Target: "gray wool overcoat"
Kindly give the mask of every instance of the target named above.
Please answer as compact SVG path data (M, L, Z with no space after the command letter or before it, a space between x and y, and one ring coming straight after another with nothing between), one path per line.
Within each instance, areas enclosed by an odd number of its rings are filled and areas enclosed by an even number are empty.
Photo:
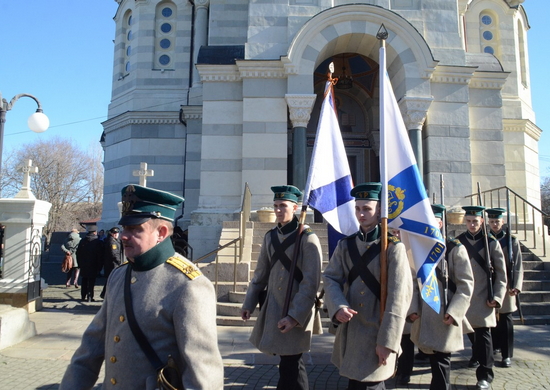
M212 283L202 274L192 278L169 263L163 263L151 270L140 272L132 271L131 293L136 320L151 345L161 360L166 361L169 354L174 358L181 374L185 389L223 390L223 365L217 343L216 314L216 299ZM126 269L130 265L126 263L112 272L108 280L107 292L102 307L84 333L81 344L73 356L61 383L60 390L92 389L98 377L102 364L105 359L105 376L102 389L135 389L152 390L157 388L155 370L136 341L128 323L124 300L124 284ZM193 264L178 254L174 254L185 268L198 270Z
M386 306L382 323L380 323L380 302L361 278L357 278L350 286L347 278L354 265L348 252L347 238L340 240L323 274L325 301L330 318L336 323L334 316L339 309L348 307L358 312L348 323L338 323L331 361L338 368L342 376L362 382L378 382L386 380L394 374L406 317L412 297L412 278L404 244L398 241L388 243L387 256L387 273L388 277ZM387 360L387 364L379 366L376 351L377 344L393 351ZM367 267L376 279L380 282L380 257L378 252ZM353 238L361 255L372 245L378 243L381 239L369 242L363 241L357 236Z
M492 327L496 327L496 309L487 305L488 295L488 283L487 275L484 268L473 258L473 254L469 252L468 254L474 277L474 289L469 308L466 315L469 322L473 328ZM492 278L494 299L500 307L501 306L507 289L507 281L504 257L501 247L497 240L491 234L488 239L490 251L491 263L494 268L493 279ZM457 237L467 248L466 241L473 245L477 242L484 239L482 231L474 236L468 232L464 232ZM485 250L483 244L478 254L485 260Z
M279 260L271 264L274 250L271 240L271 230L265 235L253 278L248 287L246 297L241 309L249 310L252 315L257 305L260 292L267 286L267 297L259 313L250 338L251 343L260 351L268 354L285 355L296 355L310 350L315 310L314 305L317 292L320 284L322 257L321 247L318 237L306 225L300 241L300 247L296 264L303 274L303 278L301 282L294 281L288 314L297 321L298 325L285 334L281 333L277 326L278 321L283 318L283 309L289 277L289 272ZM278 241L282 242L293 233L282 234L276 226ZM291 244L285 252L289 259L292 259L295 245Z
M523 279L523 267L521 250L518 239L512 235L512 254L514 261L513 274L514 276L513 281L508 279L508 290L515 289L522 291ZM509 276L512 265L509 259L508 242L508 236L506 232L502 231L497 237L497 238L501 245L505 259L507 272L508 277ZM512 313L517 310L516 297L506 293L502 305L498 310L501 313Z
M474 278L467 251L461 243L455 240L450 245L454 246L447 254L448 275L449 285L457 286L455 292L448 288L448 304L445 312L442 298L439 313L433 310L422 298L420 294L419 284L415 282L414 296L409 313L416 313L421 317L412 323L411 340L424 352L430 354L436 352L451 353L464 349L463 338L463 324L470 302L474 287ZM446 313L453 317L454 321L453 325L446 325L443 321ZM439 294L443 298L444 294L443 283L438 277ZM442 269L442 259L437 268Z

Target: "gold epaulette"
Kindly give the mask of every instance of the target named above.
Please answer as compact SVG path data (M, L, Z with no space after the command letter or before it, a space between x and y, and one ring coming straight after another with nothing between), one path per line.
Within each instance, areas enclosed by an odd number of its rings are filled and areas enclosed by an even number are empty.
M191 262L188 260L174 256L169 258L166 262L179 270L187 276L188 278L192 280L202 275L201 271Z
M303 234L309 235L314 234L313 230L309 227L308 227L303 230Z
M388 236L388 242L393 242L395 244L399 243L400 242L401 242L398 237L394 236Z
M457 245L457 246L461 246L462 245L461 241L455 238L450 238L450 240L448 241L450 241Z

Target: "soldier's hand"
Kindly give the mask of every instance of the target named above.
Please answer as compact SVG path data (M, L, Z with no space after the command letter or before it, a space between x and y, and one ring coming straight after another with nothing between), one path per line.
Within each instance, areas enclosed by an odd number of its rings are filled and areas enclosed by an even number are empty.
M449 325L453 325L453 324L455 321L453 317L450 314L446 313L443 320L444 324Z
M413 313L409 315L409 320L410 322L414 322L421 317L416 313Z
M338 310L335 316L336 320L342 323L345 323L350 321L356 313L358 312L348 307L345 307Z
M379 358L379 362L378 364L379 366L387 364L387 360L390 355L392 351L389 349L385 347L378 345L376 347L376 354L377 354Z
M250 319L250 314L251 314L249 310L244 309L242 310L241 311L241 318L246 321L246 320Z
M498 303L494 300L490 301L487 301L487 306L492 307L494 308L498 306Z
M277 325L281 332L282 333L286 333L288 332L298 324L298 323L295 319L290 316L287 316L279 320Z
M515 295L519 294L519 290L514 288L515 289L510 289L509 291L509 295L512 296L517 296Z

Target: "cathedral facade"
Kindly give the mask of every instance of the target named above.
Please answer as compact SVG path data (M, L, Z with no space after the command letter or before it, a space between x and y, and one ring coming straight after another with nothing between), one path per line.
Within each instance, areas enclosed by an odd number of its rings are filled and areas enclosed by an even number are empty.
M114 19L116 29L111 101L103 137L105 176L103 223L110 227L117 223L121 187L139 180L134 173L144 161L155 175L147 178L147 185L180 194L186 198L177 225L189 230L189 239L197 257L217 247L222 221L233 220L241 205L245 182L252 192L252 210L272 205L271 185L292 184L304 189L329 63L333 61L338 82L335 89L339 121L354 182L379 181L379 40L376 36L382 25L387 31L387 69L427 191L440 194L440 177L444 177L446 205L467 204L463 197L476 192L477 181L483 190L507 186L534 204L540 205L538 146L541 130L536 126L531 101L527 39L529 24L520 0L380 0L366 1L316 0L114 0L120 3Z

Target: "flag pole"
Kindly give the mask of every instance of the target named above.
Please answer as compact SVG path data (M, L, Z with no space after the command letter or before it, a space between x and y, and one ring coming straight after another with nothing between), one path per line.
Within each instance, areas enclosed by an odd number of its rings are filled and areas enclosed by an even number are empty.
M302 201L302 207L300 215L297 236L294 245L289 274L289 278L287 286L283 308L282 318L287 317L291 299L296 267L301 239L304 228L308 205L309 193L309 177L308 179ZM334 64L331 62L329 66L329 71L327 74L328 79L331 83L330 86L333 97L334 96L333 89L333 85L337 82L338 78L331 78L334 71Z
M388 243L387 239L388 223L388 192L387 163L384 114L385 88L386 58L385 47L385 43L388 36L388 32L382 23L376 36L380 40L379 77L379 93L380 115L380 152L381 160L380 164L382 189L381 194L381 237L380 241L381 245L380 260L380 283L381 287L380 296L380 322L382 322L385 310L387 297L387 249Z

